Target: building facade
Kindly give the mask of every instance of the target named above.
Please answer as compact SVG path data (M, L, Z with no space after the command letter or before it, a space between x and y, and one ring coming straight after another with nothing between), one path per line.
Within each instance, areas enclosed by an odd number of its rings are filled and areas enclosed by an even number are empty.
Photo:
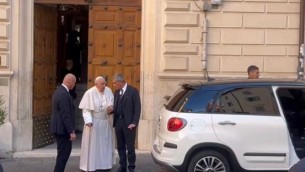
M165 96L171 95L181 81L190 80L205 80L208 76L214 78L228 78L247 77L247 66L252 65L259 66L261 78L297 78L302 71L302 59L300 55L300 46L304 41L304 15L302 11L304 4L303 0L158 0L141 0L140 5L141 16L140 25L141 31L139 41L139 59L138 81L142 104L142 114L138 130L138 149L150 150L154 138L157 120L159 116L158 112L166 101ZM34 39L35 35L34 8L36 4L50 6L52 0L0 0L0 93L5 99L4 106L8 113L5 124L0 127L0 156L11 156L13 152L33 150L33 128L33 114L35 107L35 84L34 71L37 53L34 52L36 44ZM61 2L67 4L76 4L92 6L101 6L105 9L116 8L117 4L99 4L97 0L90 1L70 0L62 0ZM107 65L112 62L108 61L96 69L102 72L107 70ZM92 82L95 73L88 71L88 83ZM88 53L88 66L90 71L90 65L95 62L90 60L92 54ZM87 46L91 46L89 34L89 41Z

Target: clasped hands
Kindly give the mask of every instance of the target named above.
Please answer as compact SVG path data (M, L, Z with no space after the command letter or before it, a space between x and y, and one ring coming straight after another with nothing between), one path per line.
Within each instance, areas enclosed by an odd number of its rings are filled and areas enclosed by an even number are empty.
M109 115L113 112L113 106L108 106L107 109L108 116Z
M108 106L107 109L107 114L110 115L111 114L113 110L113 106ZM87 123L86 126L91 127L92 127L92 123Z
M74 131L71 133L70 134L70 141L75 141L76 139L76 135Z

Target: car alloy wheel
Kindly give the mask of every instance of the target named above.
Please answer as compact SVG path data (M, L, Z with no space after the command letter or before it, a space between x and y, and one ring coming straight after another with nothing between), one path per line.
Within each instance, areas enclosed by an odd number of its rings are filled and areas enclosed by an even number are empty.
M217 152L213 151L202 151L195 155L191 160L188 168L188 172L230 172L230 168L228 162L224 157L224 156Z

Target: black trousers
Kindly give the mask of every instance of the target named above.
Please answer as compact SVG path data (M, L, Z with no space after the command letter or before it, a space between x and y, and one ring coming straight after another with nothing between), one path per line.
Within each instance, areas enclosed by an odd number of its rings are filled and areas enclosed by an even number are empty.
M57 144L57 153L56 164L54 170L54 172L64 172L65 167L70 155L72 148L72 141L68 140L70 139L70 136L68 135L59 135L55 134L54 136L55 136Z
M115 130L117 142L117 147L120 160L119 161L121 167L126 169L127 165L127 158L128 156L128 169L130 170L135 168L136 157L135 150L135 142L136 132L136 128L134 128L131 130L127 128L129 126L126 126L124 119L117 119L116 122L115 126ZM126 157L126 147L127 149L127 155Z

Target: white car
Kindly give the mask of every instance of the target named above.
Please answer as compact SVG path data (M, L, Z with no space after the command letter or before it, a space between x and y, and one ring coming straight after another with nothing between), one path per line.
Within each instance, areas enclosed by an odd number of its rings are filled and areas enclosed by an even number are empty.
M167 167L173 170L183 172L237 172L250 170L259 171L282 171L287 170L305 156L305 141L304 137L305 117L305 83L300 81L276 80L265 80L260 79L256 80L222 81L216 81L197 83L184 83L171 98L161 111L157 128L156 135L152 150L153 159L159 164Z

